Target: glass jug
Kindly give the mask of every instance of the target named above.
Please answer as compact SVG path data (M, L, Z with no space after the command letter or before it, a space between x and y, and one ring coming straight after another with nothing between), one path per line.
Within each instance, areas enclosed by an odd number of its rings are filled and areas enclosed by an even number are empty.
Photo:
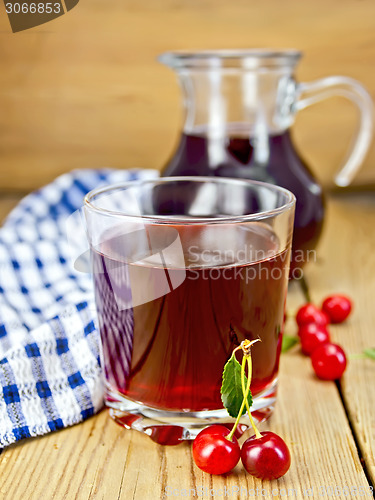
M324 211L324 202L322 189L294 147L289 130L298 111L325 98L339 95L350 99L358 106L360 114L360 127L354 144L347 160L336 176L335 181L338 186L347 186L352 180L366 155L372 139L372 99L360 83L350 78L341 76L332 76L308 83L297 83L292 74L302 54L295 50L272 51L259 49L255 50L228 50L189 52L169 52L161 55L158 60L176 71L183 91L185 118L182 136L176 152L163 171L163 176L216 176L244 178L274 183L292 191L297 199L291 271L301 267L310 257L310 251L314 249L321 233Z

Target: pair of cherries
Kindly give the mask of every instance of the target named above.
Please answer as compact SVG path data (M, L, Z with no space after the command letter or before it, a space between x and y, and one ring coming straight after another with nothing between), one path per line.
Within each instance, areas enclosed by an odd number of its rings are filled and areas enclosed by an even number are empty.
M324 380L335 380L340 378L345 371L347 362L344 350L338 345L331 342L328 327L328 323L341 323L346 320L352 309L352 303L348 297L341 295L333 295L324 299L321 309L311 303L306 304L299 309L296 316L296 320L299 328L298 333L300 339L302 352L311 357L312 366L317 376Z
M257 478L268 480L279 478L287 472L290 466L291 460L289 449L281 437L270 431L260 433L253 419L250 408L252 400L250 388L252 376L251 346L261 339L250 340L245 339L232 353L231 357L226 364L223 371L223 380L221 389L222 401L229 414L233 417L237 415L236 421L231 429L223 425L212 425L201 431L194 440L193 447L193 457L197 466L205 472L218 475L230 472L237 464L241 460L246 471ZM242 435L242 427L238 424L246 406L246 408L250 424L254 431L254 435L247 439L241 448L235 436ZM243 356L241 367L236 359L235 352L242 349ZM246 363L248 368L247 379L245 373L245 367Z
M201 431L195 439L193 445L193 457L196 464L202 471L212 474L218 475L230 472L237 464L240 458L246 471L256 477L265 480L269 480L276 479L284 475L288 470L290 466L291 460L289 449L281 437L272 432L268 431L256 434L247 439L244 443L241 448L235 436L229 439L230 430L223 425L216 424L209 427Z
M228 473L236 466L240 459L247 472L256 477L263 480L272 480L281 477L288 471L291 461L289 449L281 437L270 431L260 433L256 427L248 410L249 415L255 434L249 438L240 446L233 432L223 425L212 425L201 431L194 440L193 447L193 457L197 466L205 472L217 475ZM311 357L313 367L318 377L328 380L334 380L341 377L346 367L346 356L341 347L336 344L331 343L327 327L328 323L342 323L349 315L353 306L349 298L339 295L333 295L324 300L321 310L310 302L299 309L296 317L303 352Z

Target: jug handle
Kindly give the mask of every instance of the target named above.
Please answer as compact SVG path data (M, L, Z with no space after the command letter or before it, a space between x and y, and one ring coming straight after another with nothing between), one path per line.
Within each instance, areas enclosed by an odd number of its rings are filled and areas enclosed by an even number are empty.
M294 111L299 111L315 103L330 97L337 96L342 96L352 101L358 107L360 114L360 120L359 127L347 159L335 177L335 184L343 188L351 183L359 169L369 149L373 135L373 103L370 95L364 87L357 81L351 78L342 76L332 76L306 83L301 83L296 85L297 100L294 104Z

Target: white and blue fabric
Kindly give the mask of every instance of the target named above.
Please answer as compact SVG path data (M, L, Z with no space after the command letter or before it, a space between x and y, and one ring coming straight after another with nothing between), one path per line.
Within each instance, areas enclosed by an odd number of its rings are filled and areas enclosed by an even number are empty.
M82 207L84 194L101 185L141 178L155 178L157 173L151 170L133 170L125 171L102 169L98 170L78 170L61 176L52 183L25 197L9 215L0 231L0 449L24 438L40 435L78 423L96 413L103 405L103 387L101 379L99 352L99 335L96 327L94 302L91 276L75 270L70 257L70 251L66 233L66 220L73 213Z

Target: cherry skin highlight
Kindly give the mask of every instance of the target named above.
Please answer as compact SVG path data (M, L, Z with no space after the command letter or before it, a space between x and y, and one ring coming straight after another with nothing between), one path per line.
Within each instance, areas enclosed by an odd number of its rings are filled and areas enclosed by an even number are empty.
M201 431L194 440L193 445L193 456L195 464L202 470L208 473L218 475L230 472L237 464L239 460L241 452L237 439L234 436L230 442L226 437L230 433L229 429L221 425L213 425Z
M347 362L345 352L339 345L331 343L326 343L315 349L311 356L312 365L315 372L318 377L324 380L335 380L340 378L346 369Z
M285 474L290 467L291 459L289 450L286 444L280 436L270 431L261 432L262 437L257 439L255 435L246 440L241 449L241 459L245 469L250 474L260 479L267 480L277 479Z
M329 316L331 323L341 323L346 320L351 312L352 308L352 302L348 297L341 295L336 294L328 297L324 300L322 306L322 310Z
M329 318L327 314L318 308L318 307L311 303L307 303L299 309L296 316L296 320L299 327L306 324L313 323L322 326L327 326L329 322Z
M301 344L301 349L304 354L310 356L316 348L323 344L330 342L330 338L329 333L326 327L318 325L314 323L310 323L305 325L302 325L298 332L300 338Z

